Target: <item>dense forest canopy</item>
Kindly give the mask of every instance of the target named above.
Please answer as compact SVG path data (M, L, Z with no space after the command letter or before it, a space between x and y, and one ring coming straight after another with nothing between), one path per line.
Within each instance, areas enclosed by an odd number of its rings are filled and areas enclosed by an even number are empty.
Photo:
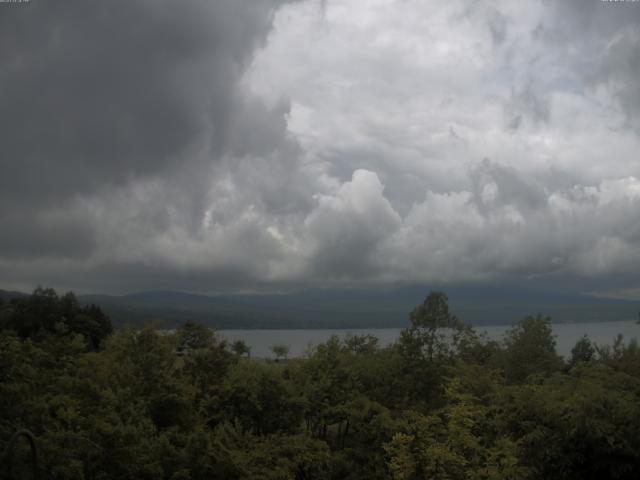
M270 480L351 479L434 480L468 479L640 479L640 350L635 340L618 339L609 347L595 345L586 337L580 340L567 360L557 355L548 317L534 316L522 319L499 342L485 338L450 312L446 294L434 291L410 313L408 325L396 343L382 349L373 336L333 337L303 358L287 359L286 345L274 347L275 360L251 359L249 348L240 341L230 345L205 326L189 321L173 334L162 334L152 328L112 330L109 319L98 306L80 306L73 294L58 295L51 289L37 289L32 296L0 302L0 452L18 429L33 431L40 453L38 467L42 479L253 479ZM27 443L17 442L14 453L13 478L31 478Z

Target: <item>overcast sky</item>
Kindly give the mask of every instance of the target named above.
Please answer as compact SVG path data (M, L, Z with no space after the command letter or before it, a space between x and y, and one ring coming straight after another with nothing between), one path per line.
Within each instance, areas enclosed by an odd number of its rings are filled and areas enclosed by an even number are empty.
M288 2L281 0L34 0L20 4L0 3L0 288L30 289L39 284L78 291L119 293L152 289L199 291L280 291L311 287L391 287L404 284L528 284L640 296L640 2L513 0L316 0Z

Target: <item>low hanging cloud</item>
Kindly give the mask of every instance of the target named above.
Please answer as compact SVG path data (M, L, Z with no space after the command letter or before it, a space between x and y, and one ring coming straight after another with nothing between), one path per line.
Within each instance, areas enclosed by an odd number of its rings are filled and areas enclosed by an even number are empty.
M593 289L634 288L633 275L640 266L640 122L637 57L640 35L638 5L614 6L605 2L481 1L426 2L421 0L362 2L355 0L306 1L254 0L138 0L49 2L33 0L22 7L0 6L0 124L3 146L0 156L0 287L29 288L39 283L87 291L123 292L155 288L201 291L281 290L318 286L357 286L480 281L490 282L564 279Z
M517 179L512 183L493 173L481 179L481 193L467 191L442 194L428 194L425 202L415 206L404 222L404 227L390 247L399 263L405 258L413 261L403 266L411 271L416 281L425 276L424 272L437 272L442 280L464 281L471 272L477 279L526 278L555 274L597 277L618 273L629 273L637 269L640 256L640 229L628 222L630 218L637 218L640 205L640 181L635 178L603 181L600 185L591 187L577 186L564 190L546 192L544 197L536 196L545 189L540 185L514 190L523 183Z

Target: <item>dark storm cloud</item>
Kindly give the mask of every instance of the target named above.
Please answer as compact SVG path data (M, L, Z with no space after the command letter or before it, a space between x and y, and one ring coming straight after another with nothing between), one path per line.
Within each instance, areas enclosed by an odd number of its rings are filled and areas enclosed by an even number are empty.
M17 249L15 238L23 239L23 253L44 236L54 238L44 250L56 250L66 232L71 246L83 239L85 248L92 244L90 231L78 235L86 218L67 218L53 228L43 220L51 207L65 206L80 197L91 195L141 179L162 178L169 183L191 184L190 195L197 197L205 185L197 185L208 164L234 146L228 140L235 112L246 108L238 91L238 80L257 46L264 42L271 27L273 10L280 2L276 0L180 0L117 0L108 2L77 0L58 2L34 0L20 9L3 7L0 15L0 128L2 144L0 155L0 220L11 233L4 241L4 256ZM253 136L266 136L253 130Z
M280 0L139 0L46 2L36 0L9 10L0 3L0 227L0 281L12 289L40 283L82 290L121 292L156 288L202 291L273 290L317 286L550 279L576 279L576 288L624 287L640 263L640 166L636 160L640 136L640 94L638 87L640 4L618 5L592 0L569 2L485 0L362 2L358 0L300 1L277 10Z
M34 259L46 257L86 258L92 251L96 244L96 233L91 225L85 222L79 221L66 211L43 211L35 212L31 211L27 214L22 210L17 209L9 212L2 217L2 233L0 237L0 249L3 257L9 257L19 259Z

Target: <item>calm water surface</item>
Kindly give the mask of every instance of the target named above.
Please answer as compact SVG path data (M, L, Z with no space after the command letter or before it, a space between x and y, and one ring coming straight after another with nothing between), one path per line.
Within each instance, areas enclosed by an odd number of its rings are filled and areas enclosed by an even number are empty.
M290 357L302 356L311 347L327 341L333 334L343 338L348 334L361 335L370 334L377 337L381 346L385 346L399 339L401 328L374 329L322 329L318 330L304 329L280 330L219 330L219 334L230 341L243 340L251 347L251 353L253 357L264 358L273 357L270 347L276 344L283 344L290 347ZM558 354L569 355L571 350L577 341L585 334L594 342L601 345L612 344L613 340L618 334L622 334L626 340L640 336L640 326L633 321L623 321L619 322L605 322L562 324L553 324L553 331L556 337ZM490 338L499 340L510 326L506 325L475 327L478 332L485 331Z

